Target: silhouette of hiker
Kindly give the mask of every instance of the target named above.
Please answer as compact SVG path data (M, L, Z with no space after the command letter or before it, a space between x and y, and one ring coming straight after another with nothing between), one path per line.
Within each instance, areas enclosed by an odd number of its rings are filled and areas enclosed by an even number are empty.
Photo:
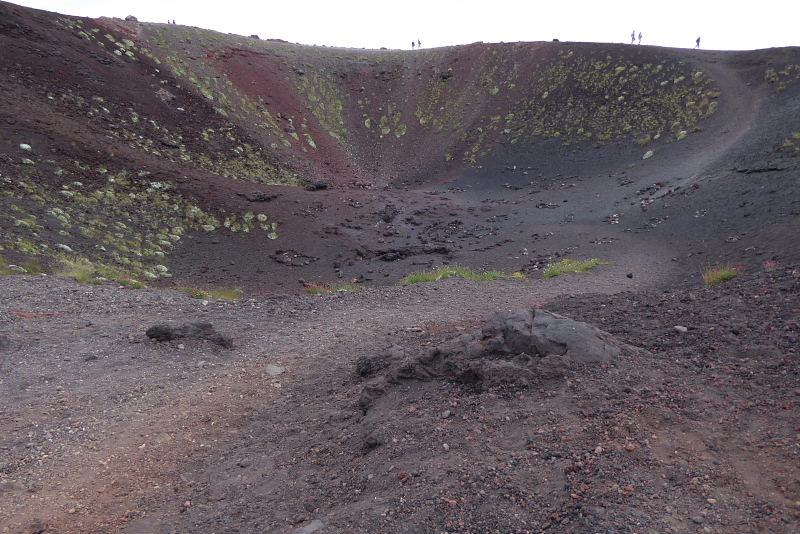
M417 43L417 47L418 49L421 48L421 42L418 38Z
M641 45L642 38L642 34L643 33L639 32L638 37L638 44Z
M699 36L696 40L696 47L694 47L699 49L700 45L700 38Z
M413 50L415 46L415 42L413 40L412 42L412 50Z
M635 29L631 34L631 44L634 44L636 39Z

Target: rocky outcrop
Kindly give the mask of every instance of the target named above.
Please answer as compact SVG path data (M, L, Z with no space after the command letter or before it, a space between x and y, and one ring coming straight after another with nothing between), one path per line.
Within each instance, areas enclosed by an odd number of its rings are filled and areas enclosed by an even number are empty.
M381 353L360 358L355 365L358 376L369 379L361 393L359 404L365 410L393 384L406 380L451 380L482 389L498 386L515 387L528 387L544 380L560 378L571 369L608 362L618 356L625 345L617 341L609 334L591 325L573 320L548 311L532 309L498 313L491 317L483 328L463 333L435 346L424 355L414 354L395 344Z

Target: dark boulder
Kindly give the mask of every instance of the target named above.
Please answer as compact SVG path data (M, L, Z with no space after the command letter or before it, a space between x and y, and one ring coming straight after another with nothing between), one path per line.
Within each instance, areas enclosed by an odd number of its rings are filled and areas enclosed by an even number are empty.
M233 340L228 336L223 335L216 331L210 323L186 323L182 325L176 326L165 324L160 324L152 326L146 331L146 335L150 338L160 342L170 341L183 338L204 339L212 342L225 348L233 348Z

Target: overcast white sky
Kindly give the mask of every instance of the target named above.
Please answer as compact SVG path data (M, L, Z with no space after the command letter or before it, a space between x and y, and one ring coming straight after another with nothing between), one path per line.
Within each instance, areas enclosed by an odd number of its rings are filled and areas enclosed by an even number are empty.
M278 38L297 43L365 48L411 48L411 41L419 39L425 48L476 42L548 41L557 38L563 41L630 42L631 31L642 32L642 44L686 48L693 48L699 35L703 49L741 50L800 45L800 4L797 0L725 1L675 0L641 1L561 0L270 0L253 1L232 0L208 2L200 0L18 0L13 3L71 15L123 17L134 14L140 21L163 22L174 19L177 23L243 35L257 34L263 38Z

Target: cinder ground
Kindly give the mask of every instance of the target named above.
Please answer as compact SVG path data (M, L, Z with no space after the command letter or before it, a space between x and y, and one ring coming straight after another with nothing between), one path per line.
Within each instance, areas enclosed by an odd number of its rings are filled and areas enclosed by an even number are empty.
M128 60L81 36L55 15L0 3L0 158L3 258L12 263L51 260L21 251L18 239L33 240L30 228L12 222L36 214L38 239L51 247L66 240L77 253L96 254L101 241L60 226L19 182L27 179L50 193L79 178L87 190L105 186L110 171L145 170L206 210L265 211L282 225L276 241L256 232L188 231L162 260L173 276L142 290L83 284L56 275L0 277L0 532L681 532L796 532L800 508L797 409L800 224L798 48L745 52L690 51L582 43L474 45L416 55L310 48L273 42L262 54L230 37L222 45L182 27L84 19L82 27L148 45L165 61ZM490 129L491 149L475 167L442 154L468 150L488 117L510 113L518 87L497 99L481 85L499 55L516 58L525 77L565 51L704 72L720 92L718 109L681 140L641 146L627 136L599 146L553 139L512 144ZM475 388L444 380L406 381L392 388L364 413L357 402L365 381L356 374L356 361L395 345L419 354L502 310L541 307L595 325L636 348L604 366L568 368L527 388ZM316 141L315 151L294 142L266 152L270 165L299 172L304 184L325 184L325 189L266 185L222 175L219 167L203 167L197 154L234 158L236 142L269 148L274 136L246 115L210 148L198 132L230 127L206 97L167 71L167 57L202 77L212 72ZM374 116L388 94L406 117L414 116L415 98L448 77L461 127L437 131L411 122L405 135L380 137L364 129L362 112ZM346 143L326 135L332 126L298 90L297 78L317 74L335 79L345 102ZM402 287L396 284L405 274L445 263L527 274L527 278L480 283L457 279ZM154 343L144 333L154 323L180 324L205 321L234 342L231 349L197 338ZM608 261L587 274L542 279L541 268L564 257ZM175 288L241 287L246 297L234 302L193 298ZM705 288L700 273L714 264L737 265L740 277ZM354 283L360 291L304 295L307 284ZM107 118L77 104L70 93L110 110ZM129 109L156 120L162 130L131 121ZM142 145L116 134L125 129L155 143ZM765 74L770 67L788 73L774 83ZM165 86L176 100L154 97Z

